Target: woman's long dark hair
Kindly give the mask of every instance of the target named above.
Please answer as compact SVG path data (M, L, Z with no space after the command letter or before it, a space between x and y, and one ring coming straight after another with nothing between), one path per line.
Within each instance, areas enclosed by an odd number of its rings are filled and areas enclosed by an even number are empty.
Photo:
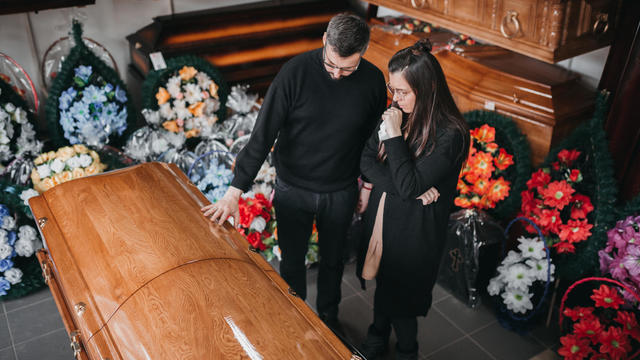
M411 88L416 97L415 105L403 127L403 134L407 134L406 139L416 158L424 154L428 155L433 151L436 145L436 134L439 128L454 127L463 134L463 146L459 156L462 156L463 162L467 159L469 148L468 126L456 105L450 92L442 70L437 60L431 53L431 42L426 38L420 40L410 47L400 50L391 57L388 66L389 73L401 73ZM383 162L386 156L382 142L379 147L378 159Z

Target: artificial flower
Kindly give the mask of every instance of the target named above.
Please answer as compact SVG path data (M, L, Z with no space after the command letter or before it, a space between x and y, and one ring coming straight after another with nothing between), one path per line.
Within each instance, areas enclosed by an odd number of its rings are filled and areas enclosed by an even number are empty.
M593 351L589 345L590 345L589 339L582 339L575 335L568 335L560 338L561 343L563 346L557 352L567 360L581 360L589 356Z
M542 189L541 194L544 198L544 204L551 207L555 207L561 210L571 202L572 194L576 191L565 181L554 181L549 183L546 188Z
M533 310L533 305L531 301L532 294L518 289L513 289L507 288L505 292L501 295L505 304L507 308L515 313L524 313L528 310Z
M595 305L599 307L608 308L618 309L619 306L624 303L624 300L619 296L618 291L604 284L599 287L601 288L593 290L593 295L591 295L591 299L595 301Z

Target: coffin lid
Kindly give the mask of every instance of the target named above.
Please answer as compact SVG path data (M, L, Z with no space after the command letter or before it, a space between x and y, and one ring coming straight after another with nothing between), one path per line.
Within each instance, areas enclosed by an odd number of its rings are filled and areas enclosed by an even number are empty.
M153 353L186 352L206 356L213 355L214 350L230 353L247 351L242 345L236 330L240 330L259 354L276 343L279 350L299 348L332 355L327 358L349 358L350 353L299 298L287 294L287 285L259 255L251 252L245 239L226 222L225 227L209 222L198 210L209 202L174 164L147 163L137 166L63 183L29 201L35 216L40 219L45 213L50 218L42 230L47 248L68 299L74 298L75 285L65 284L64 264L56 264L56 259L62 262L62 253L68 253L85 284L77 284L91 298L82 300L99 315L101 324L84 338L89 339L99 333L110 343L129 358L146 358ZM283 323L298 336L283 340ZM208 332L213 336L210 343L203 338ZM157 342L163 338L172 339L178 333L178 339Z

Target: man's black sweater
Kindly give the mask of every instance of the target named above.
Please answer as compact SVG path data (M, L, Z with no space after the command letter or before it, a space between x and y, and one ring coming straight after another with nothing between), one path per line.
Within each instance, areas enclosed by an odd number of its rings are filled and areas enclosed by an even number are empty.
M332 79L323 64L322 49L316 49L297 56L284 65L268 89L249 142L237 157L232 186L247 191L275 141L274 160L278 176L288 184L315 192L323 193L341 190L352 184L360 173L359 168L360 155L364 145L378 121L386 106L386 91L382 71L362 58L357 70L350 75L337 80Z

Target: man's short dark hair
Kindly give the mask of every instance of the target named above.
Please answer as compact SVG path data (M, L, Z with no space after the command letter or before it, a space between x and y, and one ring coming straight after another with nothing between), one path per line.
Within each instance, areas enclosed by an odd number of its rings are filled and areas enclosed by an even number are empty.
M363 53L367 48L370 36L370 31L366 22L360 17L356 15L348 13L342 13L333 17L330 21L327 28L327 44L332 46L340 57L347 57L357 53Z

